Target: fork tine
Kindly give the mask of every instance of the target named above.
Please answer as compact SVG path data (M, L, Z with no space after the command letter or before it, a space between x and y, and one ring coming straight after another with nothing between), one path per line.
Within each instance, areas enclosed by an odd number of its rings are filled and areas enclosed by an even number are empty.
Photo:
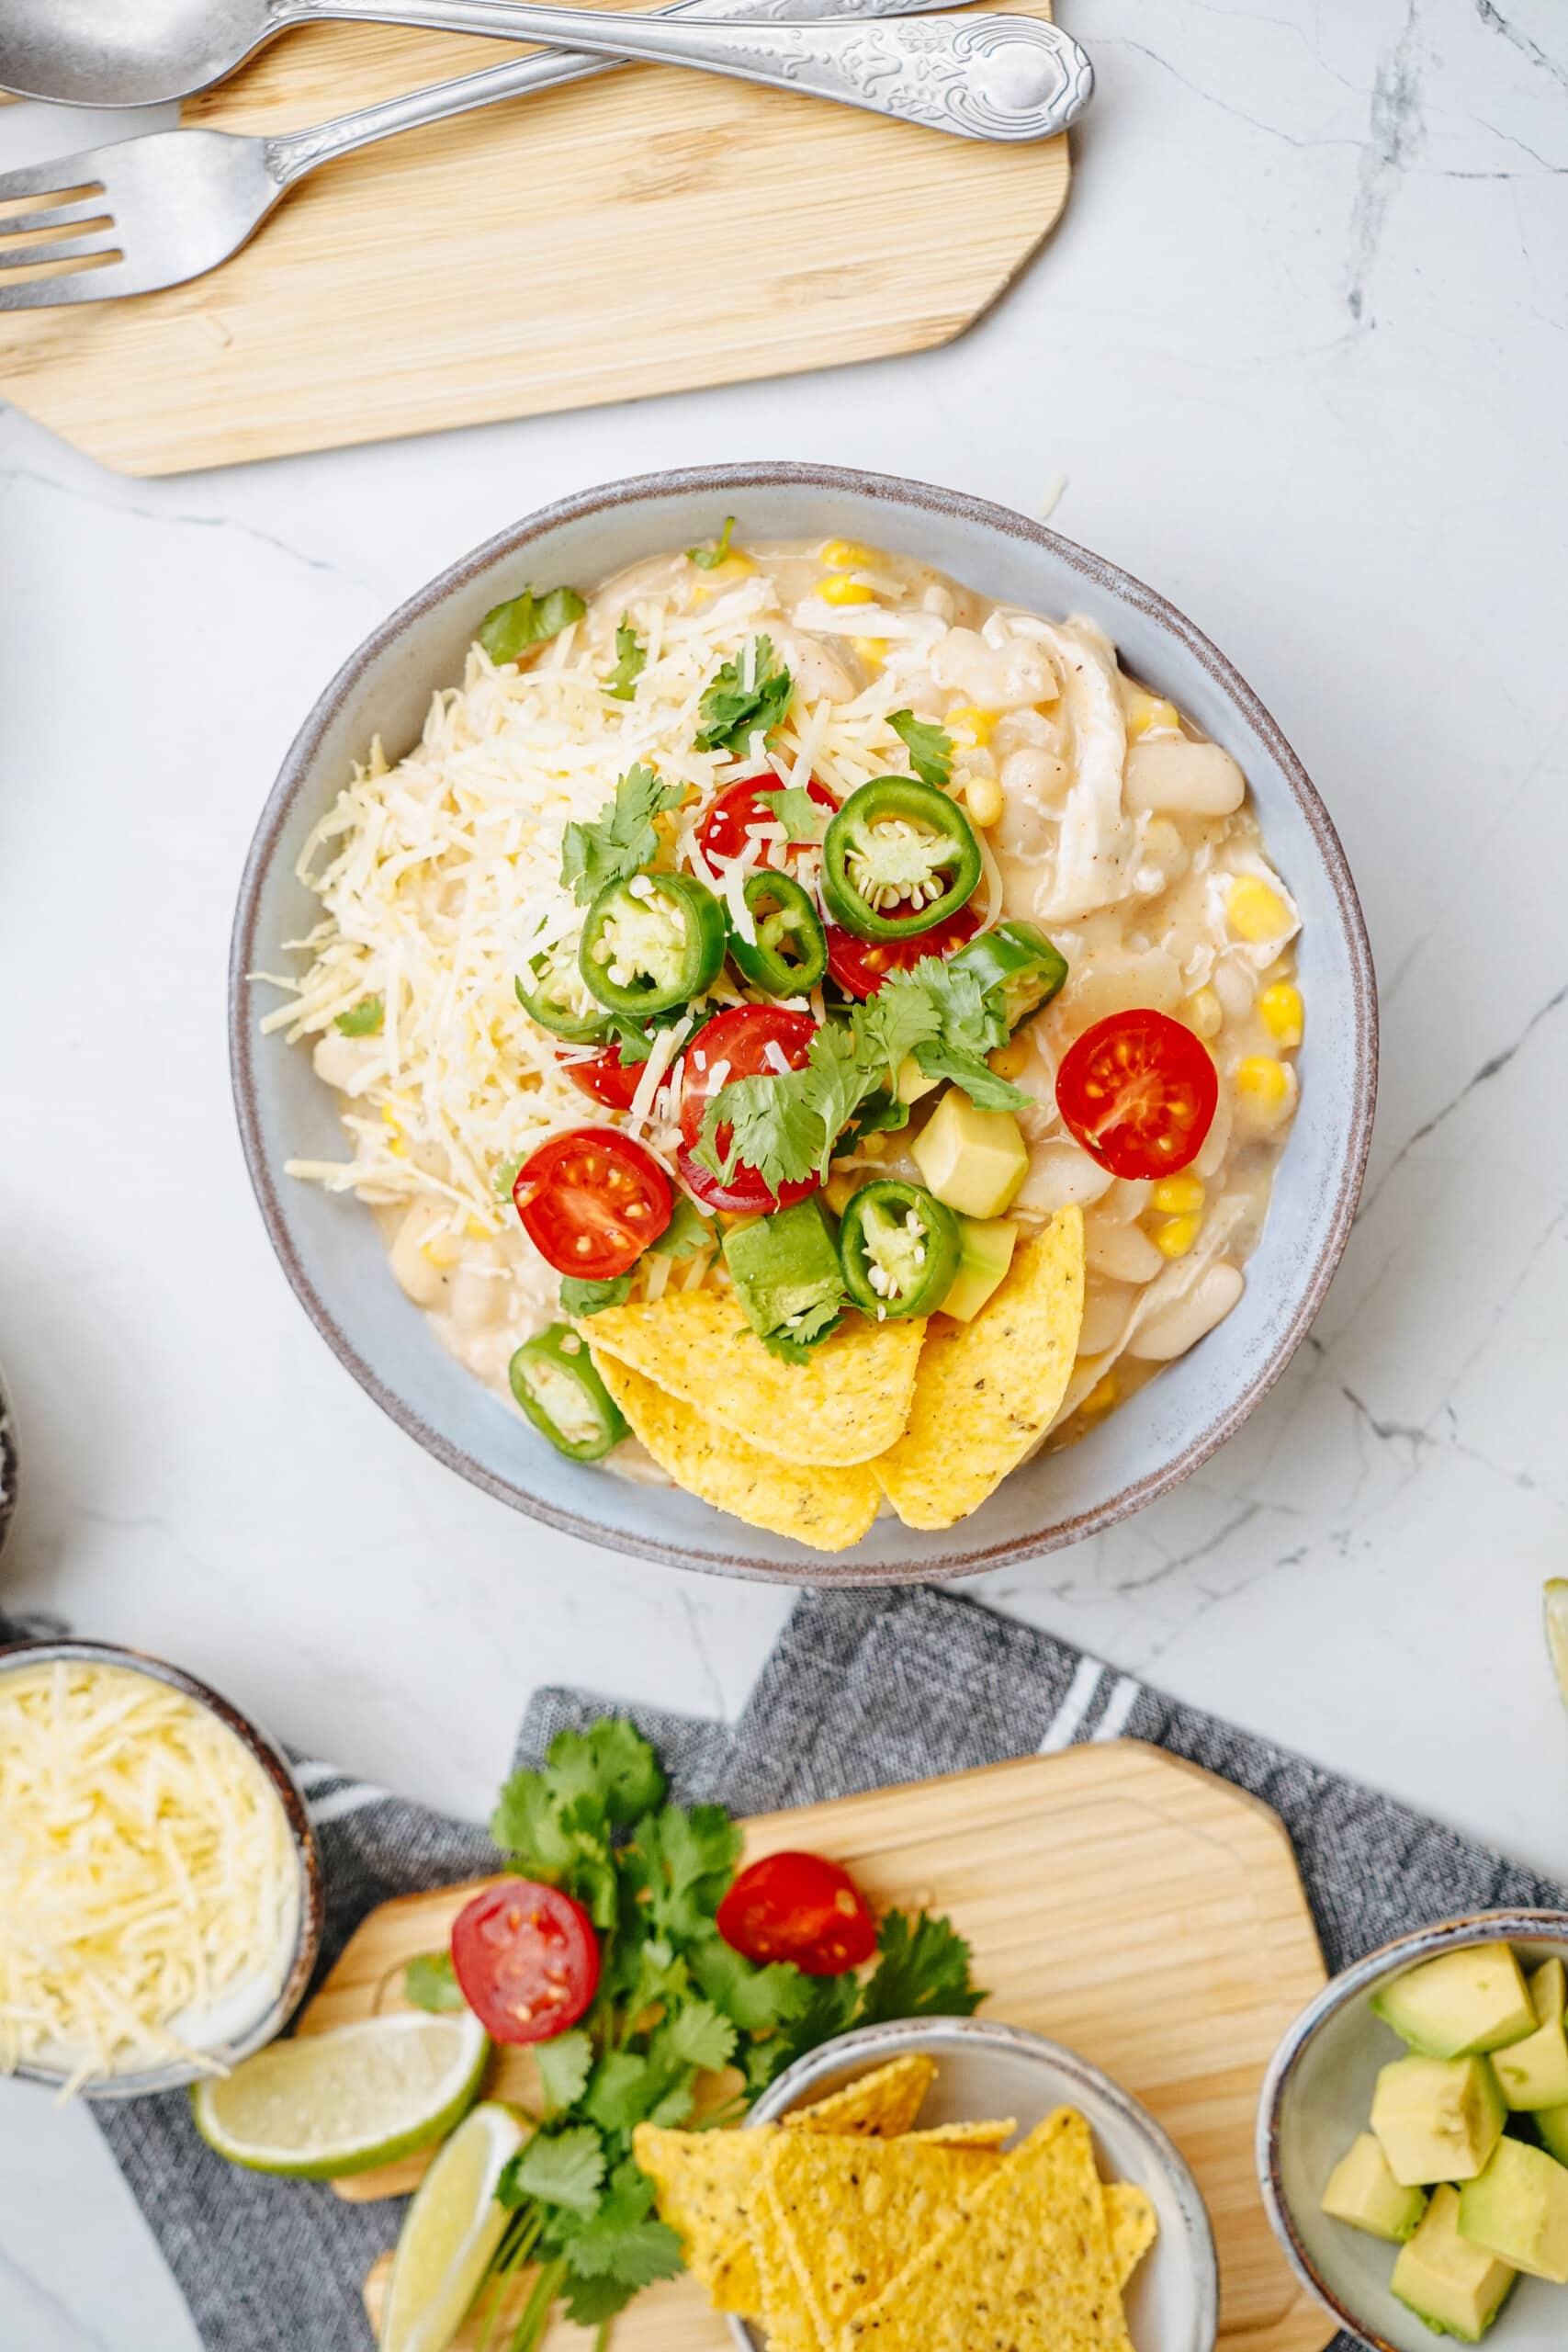
M0 278L0 312L85 301L109 300L126 293L144 290L144 287L134 280L124 261L111 266L65 276L17 283Z
M13 215L0 212L0 241L27 232L63 229L73 224L97 221L107 218L107 198L100 196L54 209Z
M103 187L97 168L98 151L87 151L32 166L16 169L0 175L0 203L27 196L66 198Z
M99 255L107 256L119 253L111 222L102 232L96 235L44 244L21 245L13 249L0 246L0 270L15 270L56 264Z

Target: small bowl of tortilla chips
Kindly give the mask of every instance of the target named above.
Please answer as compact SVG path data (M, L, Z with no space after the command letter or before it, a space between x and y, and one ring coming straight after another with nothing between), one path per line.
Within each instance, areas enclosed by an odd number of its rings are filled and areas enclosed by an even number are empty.
M739 2132L638 2131L637 2156L658 2185L660 2214L681 2234L689 2267L729 2320L739 2352L1213 2352L1217 2332L1218 2271L1208 2216L1188 2165L1162 2129L1137 2102L1082 2057L1034 2034L987 2020L940 2018L870 2027L822 2046L779 2077Z

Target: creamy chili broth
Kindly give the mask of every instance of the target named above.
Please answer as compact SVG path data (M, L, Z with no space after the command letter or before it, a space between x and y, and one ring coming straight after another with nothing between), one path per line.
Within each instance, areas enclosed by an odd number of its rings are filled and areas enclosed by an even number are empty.
M326 918L308 944L317 960L277 1024L311 1035L319 1075L343 1091L351 1163L295 1163L295 1172L356 1193L377 1214L396 1277L457 1359L503 1397L512 1351L559 1314L558 1280L525 1238L485 1154L456 1128L437 1069L412 1082L398 1057L414 999L376 1037L341 1035L327 1006L351 986L427 991L446 984L441 956L395 950L395 975L365 918L367 888L390 860L415 857L432 795L483 810L486 790L527 802L531 706L570 707L577 680L596 724L625 621L651 650L699 630L711 668L765 630L795 677L795 704L768 750L782 782L815 777L840 799L878 764L839 761L825 742L838 719L909 709L945 729L954 747L952 786L985 845L986 873L974 903L987 922L1021 918L1046 931L1070 966L1062 991L992 1059L1032 1101L1019 1115L1031 1153L1027 1178L1008 1214L1031 1230L1070 1202L1086 1216L1088 1295L1076 1371L1048 1442L1066 1442L1213 1328L1239 1301L1296 1102L1302 1012L1292 950L1299 922L1287 887L1269 863L1240 768L1181 713L1120 669L1112 645L1093 624L1003 607L908 559L834 542L750 547L705 571L678 552L638 564L592 594L581 621L509 673L474 653L464 687L438 695L423 741L395 768L374 755L338 809L325 867L310 875ZM1186 1023L1206 1045L1219 1072L1219 1108L1191 1168L1158 1183L1113 1178L1071 1138L1055 1107L1055 1069L1071 1042L1108 1013L1147 1006ZM533 1055L514 1065L516 1152L567 1124L607 1118ZM835 1209L873 1175L919 1176L908 1149L931 1103L902 1134L873 1136L834 1171L828 1196ZM502 993L472 1010L504 1090L508 1055L530 1023ZM615 781L589 775L567 813L592 816ZM755 756L711 763L711 792L759 768ZM724 1280L712 1259L664 1271L669 1281ZM455 865L439 904L444 923L464 882ZM639 1449L626 1444L614 1459L635 1471ZM886 765L908 764L891 738ZM552 751L552 797L565 756Z

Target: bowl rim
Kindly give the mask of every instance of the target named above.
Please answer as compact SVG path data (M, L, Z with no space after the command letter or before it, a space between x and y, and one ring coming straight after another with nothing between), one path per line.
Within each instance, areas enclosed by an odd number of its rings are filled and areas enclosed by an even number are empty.
M1303 763L1256 693L1215 645L1168 598L1124 571L1020 513L973 494L909 479L825 464L773 460L680 468L637 475L573 492L524 516L458 559L397 606L340 665L296 733L263 808L244 863L231 930L227 986L231 1091L247 1173L273 1249L300 1305L341 1363L388 1417L446 1467L524 1514L589 1544L693 1570L777 1585L852 1588L950 1581L1033 1559L1101 1532L1180 1485L1232 1437L1284 1373L1318 1312L1344 1252L1359 1199L1371 1137L1380 1060L1376 978L1364 917L1339 836ZM255 1069L259 1040L248 988L257 966L260 899L285 826L340 706L360 677L408 628L497 562L558 527L615 509L677 497L732 500L750 489L791 489L852 495L974 526L1033 546L1155 622L1190 654L1267 746L1307 825L1337 911L1350 962L1351 1123L1325 1240L1287 1325L1265 1363L1176 1454L1127 1481L1098 1503L1040 1531L958 1546L913 1566L817 1557L782 1565L742 1551L698 1553L650 1529L611 1528L496 1474L432 1426L388 1384L350 1340L301 1261L262 1137Z
M1296 2277L1367 2352L1402 2352L1402 2348L1350 2312L1317 2267L1297 2229L1283 2187L1280 2150L1283 2101L1298 2064L1324 2025L1382 1979L1450 1951L1501 1941L1559 1941L1568 1954L1568 1912L1542 1909L1511 1908L1466 1915L1410 1931L1374 1949L1338 1974L1302 2010L1280 2041L1266 2075L1259 2100L1255 2158L1268 2219Z
M165 1683L213 1714L231 1731L261 1768L282 1805L299 1871L299 1907L293 1951L277 1992L264 2013L244 2032L215 2046L211 2054L231 2067L275 2039L288 2025L307 1992L320 1953L324 1926L324 1880L319 1847L305 1794L281 1746L220 1692L171 1662L127 1645L85 1639L52 1638L0 1644L0 1679L24 1667L66 1659L118 1667ZM175 2060L166 2064L121 2075L92 2077L80 2086L79 2096L90 2100L123 2099L186 2087L203 2076L205 2069ZM71 2070L26 2062L14 2068L12 2078L59 2086L70 2079Z
M806 2053L778 2076L748 2113L743 2130L772 2124L826 2078L864 2062L882 2063L907 2051L944 2050L961 2054L966 2047L984 2046L1031 2064L1045 2063L1074 2084L1086 2104L1082 2111L1093 2128L1092 2102L1111 2110L1139 2138L1173 2190L1186 2226L1186 2245L1195 2273L1196 2308L1194 2330L1188 2343L1166 2345L1163 2352L1213 2352L1218 2335L1219 2267L1212 2224L1203 2197L1187 2162L1170 2136L1143 2103L1092 2062L1070 2047L1024 2028L989 2018L934 2016L856 2028ZM757 2352L761 2339L733 2315L728 2322L739 2352Z

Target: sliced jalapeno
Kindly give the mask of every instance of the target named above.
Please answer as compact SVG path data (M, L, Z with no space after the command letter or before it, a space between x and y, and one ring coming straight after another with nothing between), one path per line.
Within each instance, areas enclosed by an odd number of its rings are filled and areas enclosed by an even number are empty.
M865 939L896 940L922 933L948 918L972 897L982 875L981 853L976 834L963 808L946 794L915 777L887 775L873 779L850 795L829 824L823 847L822 888L828 910L839 922Z
M1002 1007L1010 1031L1051 1001L1063 986L1069 969L1066 960L1044 933L1027 922L1004 922L969 942L950 959L953 967L973 972L987 1000L999 989Z
M828 951L825 929L808 893L795 878L780 871L766 869L752 873L744 882L743 899L755 922L756 941L747 941L732 929L728 953L739 970L750 984L769 996L779 997L807 993L822 980L827 969Z
M579 957L579 972L589 991L612 1012L639 1018L680 1006L705 991L719 971L727 946L723 905L695 876L679 873L640 874L610 885L592 903L584 924Z
M930 1314L941 1306L957 1273L961 1249L959 1225L953 1212L922 1187L893 1178L873 1182L851 1196L840 1221L840 1248L845 1286L854 1303L868 1315L891 1317Z
M569 1324L557 1323L520 1346L510 1359L509 1382L515 1401L533 1425L562 1453L574 1461L590 1462L603 1458L628 1432L626 1424L592 1363L585 1341Z
M570 940L563 940L528 958L525 975L514 979L515 993L525 1011L540 1025L565 1042L584 1043L602 1038L608 1029L603 1009L584 985L579 970L576 946Z

